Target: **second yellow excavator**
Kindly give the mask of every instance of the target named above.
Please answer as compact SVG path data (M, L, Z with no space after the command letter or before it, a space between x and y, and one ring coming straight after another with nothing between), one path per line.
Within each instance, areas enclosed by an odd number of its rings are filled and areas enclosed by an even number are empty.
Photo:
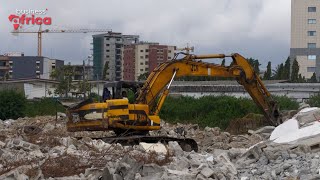
M137 93L137 97L134 103L129 103L128 99L113 95L114 99L108 99L100 103L94 103L90 101L86 101L72 107L68 108L67 113L68 119L67 127L69 131L74 131L97 130L102 131L113 130L119 136L108 139L119 141L145 141L150 142L162 140L167 141L175 140L179 142L183 149L188 150L197 150L196 142L191 139L180 139L169 137L151 137L146 135L149 131L161 129L159 113L169 92L170 87L174 79L183 76L201 76L224 77L234 78L249 93L253 100L260 109L266 118L273 125L278 125L281 120L277 103L273 99L257 74L245 58L236 53L231 55L218 54L204 55L200 55L184 54L184 58L177 59L178 55L172 60L164 63L155 68L149 76L141 88L138 86L133 86ZM223 66L202 61L206 59L218 59L231 58L232 62L230 66Z

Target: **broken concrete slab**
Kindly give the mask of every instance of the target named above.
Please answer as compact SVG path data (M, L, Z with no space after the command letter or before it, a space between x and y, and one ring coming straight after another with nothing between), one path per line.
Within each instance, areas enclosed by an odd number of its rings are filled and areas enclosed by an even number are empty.
M313 122L311 125L304 127L299 128L298 123L296 119L291 119L278 126L275 130L271 135L270 138L273 142L280 143L292 143L290 144L296 143L298 139L306 138L320 134L320 122Z
M120 175L123 179L128 180L130 180L134 178L136 173L140 173L142 169L143 164L142 163L135 160L128 156L125 156L118 164L116 169L114 173Z
M214 171L207 167L206 167L202 169L200 173L206 178L207 178L211 177L214 173Z
M167 149L166 146L160 143L148 143L140 142L139 144L145 152L154 152L158 153L165 154L167 153Z
M6 146L4 147L8 148L21 149L28 151L39 150L40 148L39 146L22 140L17 138L13 138L15 139L11 139L6 142Z
M257 130L253 131L254 130L249 130L248 133L253 134L257 134L270 133L270 135L275 128L274 126L266 126L264 127L263 127Z
M66 147L62 146L56 146L52 148L51 148L49 152L48 153L50 157L56 157L60 156L64 154L66 150Z
M147 176L151 176L157 173L160 173L164 171L164 168L159 166L160 165L152 164L146 164L142 166L142 169L140 174L145 177Z
M170 150L173 151L176 156L180 156L183 155L183 151L181 147L178 142L174 141L170 141L168 144Z

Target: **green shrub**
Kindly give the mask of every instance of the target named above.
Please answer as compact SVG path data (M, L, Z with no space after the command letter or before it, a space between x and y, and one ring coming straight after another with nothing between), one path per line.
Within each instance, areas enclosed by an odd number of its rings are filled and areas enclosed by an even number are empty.
M102 98L102 97L96 93L92 92L89 97L90 98L92 98L94 102L98 102L103 99Z
M311 96L309 100L306 102L312 107L320 107L320 94L316 94L316 95Z
M48 115L55 115L56 113L56 107L58 112L65 112L65 108L54 99L52 98L45 98L37 101L28 102L26 106L25 115L29 117L39 116Z
M21 93L13 91L12 90L8 91L7 90L5 91L0 91L0 119L4 120L7 119L16 119L24 116L24 112L26 103L26 99L24 95Z
M183 96L178 98L168 97L165 102L163 107L160 113L160 117L165 120L172 123L194 123L198 124L202 127L208 126L215 127L219 127L225 129L228 125L230 121L237 118L241 118L245 116L250 113L262 114L261 112L251 99L245 98L238 98L227 96L205 96L200 98L186 97ZM287 109L298 109L298 103L286 97L275 97L275 99L279 101L280 107L282 110Z
M295 110L299 108L299 104L298 102L293 100L286 96L273 96L274 100L276 100L278 103L280 110Z

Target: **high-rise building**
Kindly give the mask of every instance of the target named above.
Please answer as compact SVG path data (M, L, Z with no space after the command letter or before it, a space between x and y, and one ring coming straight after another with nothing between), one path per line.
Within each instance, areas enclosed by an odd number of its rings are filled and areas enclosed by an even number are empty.
M167 61L172 59L175 54L175 46L161 45L158 43L139 42L141 43L123 46L123 50L122 63L123 80L133 80L137 81L139 76L146 73L150 73L160 64Z
M320 25L320 0L291 0L291 46L290 51L291 65L295 58L299 64L299 73L303 76L308 79L316 72L318 80L320 75Z
M139 41L139 36L135 35L124 35L121 33L113 32L109 32L104 34L93 35L93 60L94 76L98 79L104 79L112 81L116 81L121 80L122 76L121 70L122 68L122 62L121 64L122 54L121 49L124 45L128 45L136 43Z

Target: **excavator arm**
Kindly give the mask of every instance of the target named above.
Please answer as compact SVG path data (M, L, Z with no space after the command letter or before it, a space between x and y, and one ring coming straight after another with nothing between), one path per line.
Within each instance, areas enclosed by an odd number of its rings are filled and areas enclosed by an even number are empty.
M159 112L168 93L172 80L177 77L188 76L201 76L224 77L231 77L236 79L239 84L243 85L244 89L248 92L254 101L272 125L278 125L280 122L278 106L271 96L259 77L254 71L252 67L245 58L236 53L229 56L222 54L202 55L200 56L187 54L183 59L174 59L171 61L166 62L156 68L149 76L141 90L135 104L147 104L149 107L149 114L158 115ZM208 59L225 58L227 57L231 57L232 61L231 65L227 67L210 63L202 62L203 59Z

